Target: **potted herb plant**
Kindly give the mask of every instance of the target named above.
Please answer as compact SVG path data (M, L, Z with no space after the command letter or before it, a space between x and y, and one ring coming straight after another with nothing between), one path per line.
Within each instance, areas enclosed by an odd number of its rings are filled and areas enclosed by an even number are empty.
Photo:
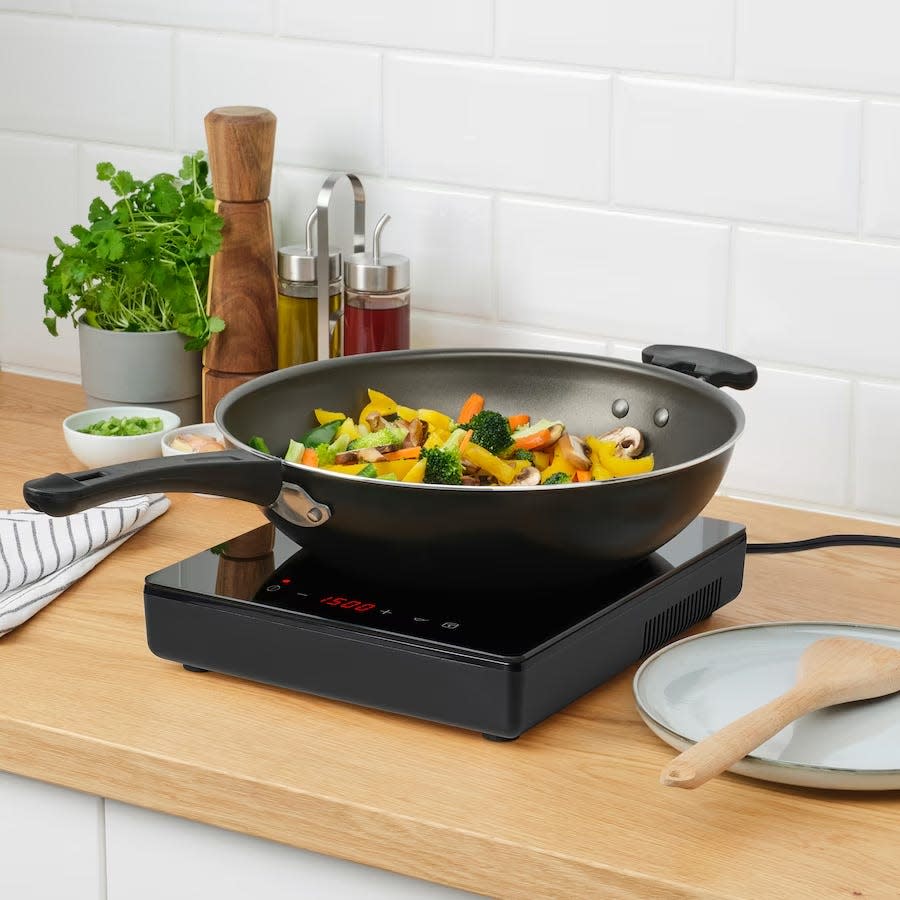
M97 165L97 178L109 184L117 199L111 207L99 196L90 203L87 225L76 225L71 228L72 244L55 237L58 254L48 256L45 286L46 328L56 336L58 319L71 318L78 327L82 383L90 401L163 404L200 396L201 353L212 333L223 330L225 322L206 313L206 292L211 258L221 245L222 218L216 214L203 151L185 157L179 175L161 173L143 182L106 161Z

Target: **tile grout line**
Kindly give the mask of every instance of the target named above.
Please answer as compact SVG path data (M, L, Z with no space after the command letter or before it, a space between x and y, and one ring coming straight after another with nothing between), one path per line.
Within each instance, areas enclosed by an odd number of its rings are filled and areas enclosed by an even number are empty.
M864 236L865 210L865 181L864 177L866 136L866 123L869 116L869 102L863 102L860 108L859 122L858 157L857 202L857 238L862 241Z
M724 318L724 334L725 348L730 352L734 352L735 340L736 305L736 249L738 233L737 225L731 224L729 230Z
M731 45L732 54L731 79L737 85L737 76L738 30L739 26L740 6L741 0L732 0L732 47Z

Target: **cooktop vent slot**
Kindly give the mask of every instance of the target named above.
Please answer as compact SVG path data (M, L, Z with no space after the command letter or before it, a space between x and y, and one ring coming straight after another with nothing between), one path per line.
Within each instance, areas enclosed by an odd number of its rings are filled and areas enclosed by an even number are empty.
M646 622L644 628L642 657L654 651L679 633L711 615L718 606L721 596L722 578L720 577L695 591Z

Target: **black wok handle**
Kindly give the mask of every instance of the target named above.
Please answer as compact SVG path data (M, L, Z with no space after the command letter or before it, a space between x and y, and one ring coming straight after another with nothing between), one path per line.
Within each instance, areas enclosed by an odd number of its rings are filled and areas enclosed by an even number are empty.
M114 500L149 492L195 492L215 494L267 506L275 501L282 489L282 469L280 460L263 458L240 450L223 451L134 461L67 475L58 473L26 482L23 489L24 498L30 507L53 516L65 516Z
M642 360L647 363L691 375L718 387L729 387L739 390L747 390L756 384L758 376L756 366L742 358L714 350L689 346L671 345L652 345L642 350Z

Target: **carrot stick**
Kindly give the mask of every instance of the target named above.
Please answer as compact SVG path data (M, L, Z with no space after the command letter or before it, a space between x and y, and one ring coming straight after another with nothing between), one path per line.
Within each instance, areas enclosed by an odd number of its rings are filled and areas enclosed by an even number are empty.
M472 393L462 406L457 421L460 424L467 424L473 416L482 411L484 407L484 397L476 393Z
M383 459L386 461L409 459L416 459L420 456L421 448L417 446L413 447L405 448L383 454Z
M306 448L303 453L300 460L301 464L313 467L318 467L318 457L314 448Z
M576 470L574 474L574 480L577 482L587 482L591 480L591 475L589 471L583 470Z
M460 442L459 449L461 453L463 452L471 439L473 434L473 430L469 429L464 436Z
M535 449L549 444L552 435L550 429L544 429L516 440L513 445L515 449Z
M530 422L530 416L526 414L519 414L508 417L509 429L514 430L520 427L528 425Z

